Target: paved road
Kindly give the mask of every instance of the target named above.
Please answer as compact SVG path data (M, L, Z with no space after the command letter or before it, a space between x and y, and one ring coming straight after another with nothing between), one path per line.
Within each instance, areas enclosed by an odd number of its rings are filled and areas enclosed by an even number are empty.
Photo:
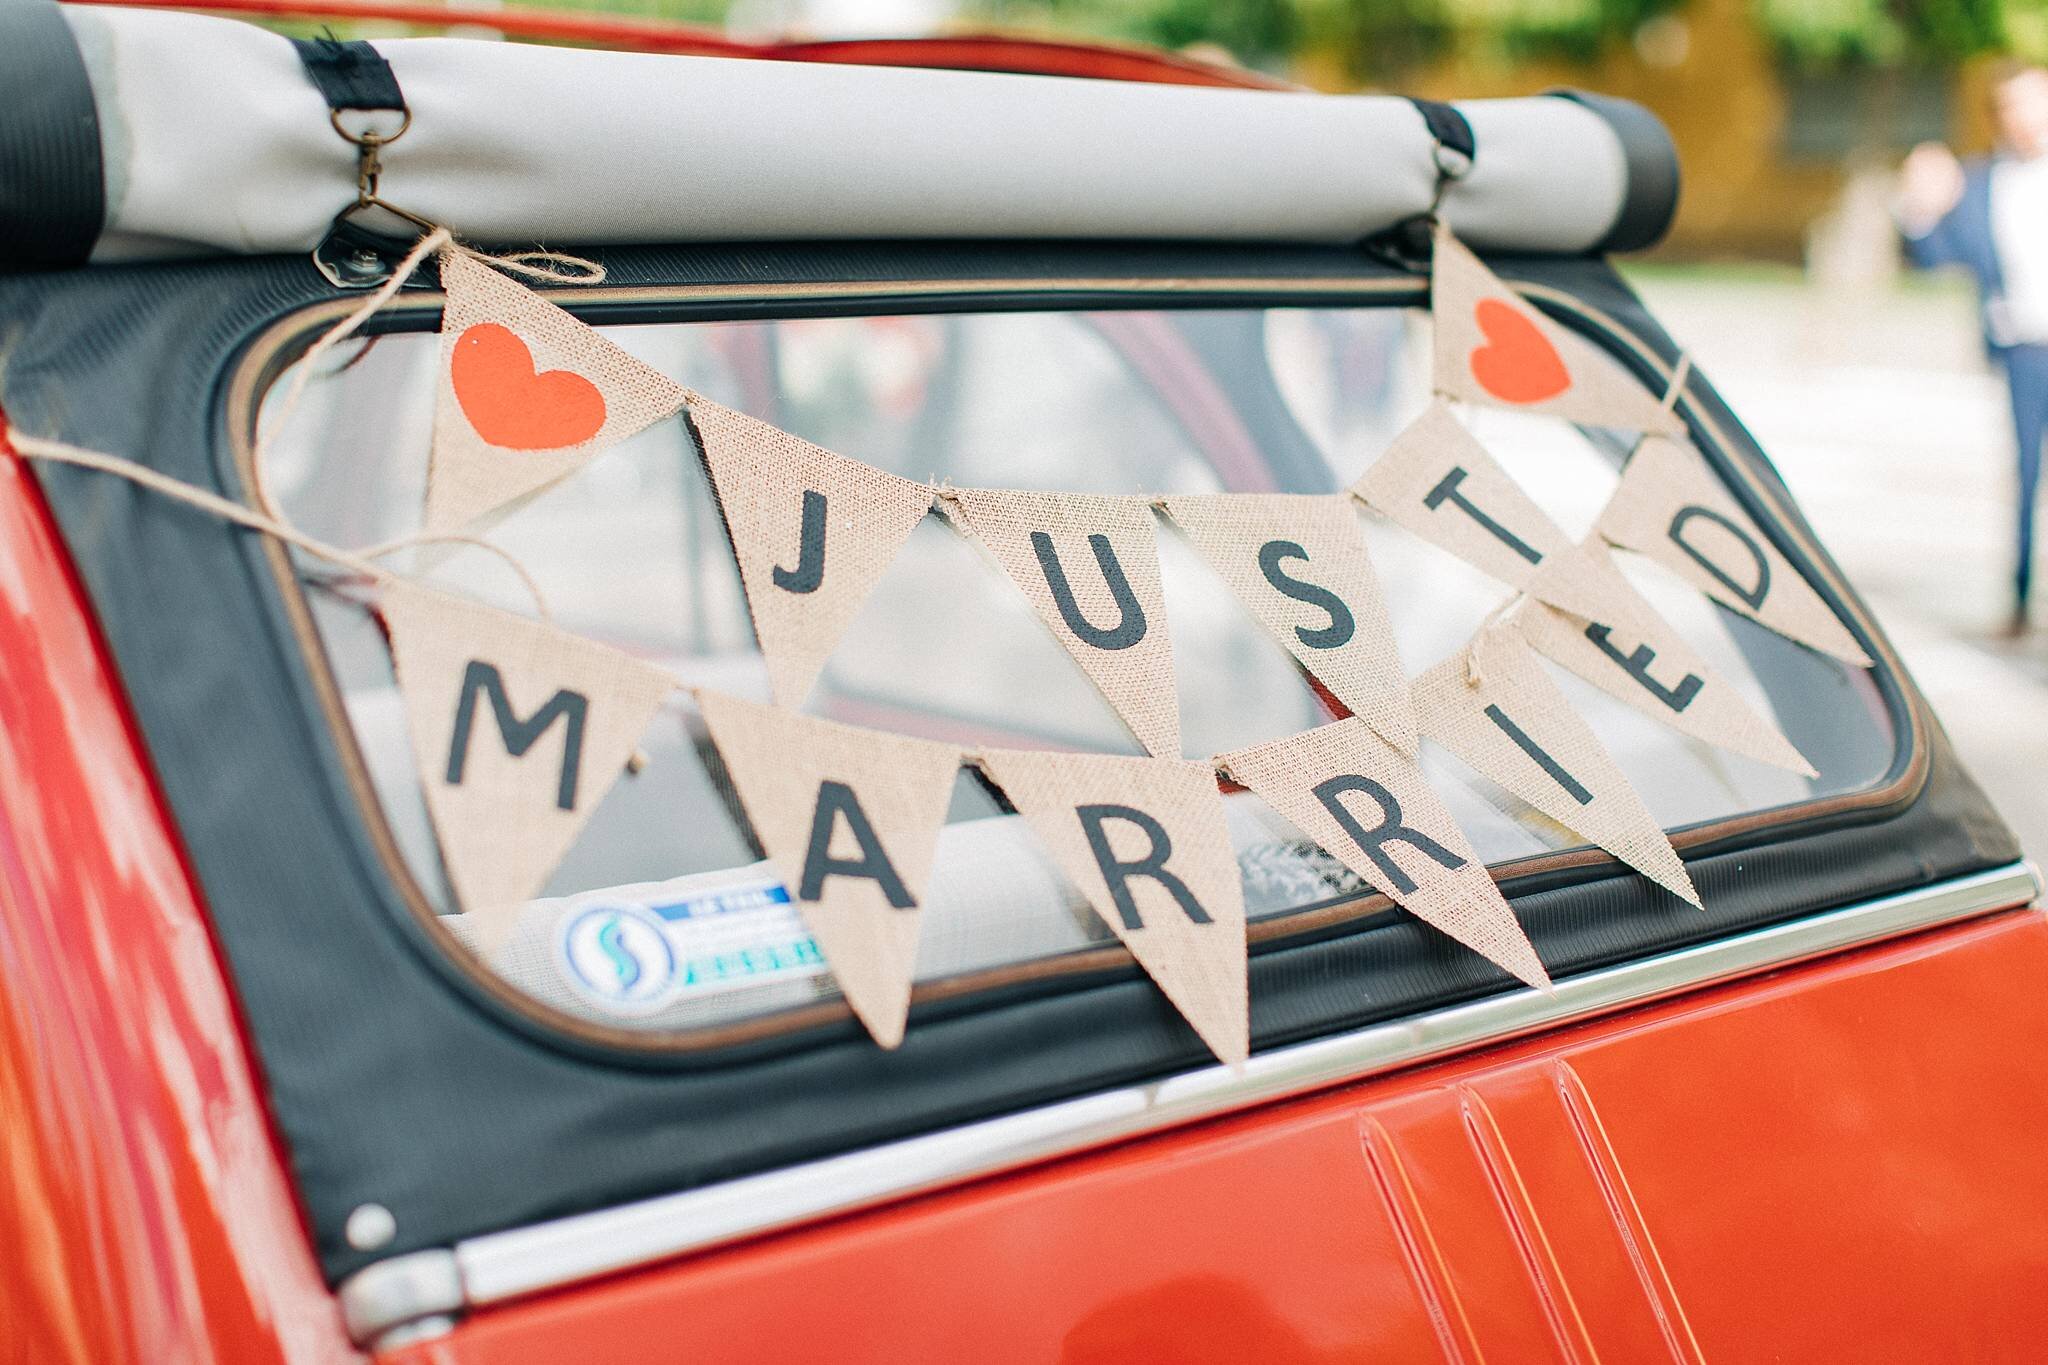
M2048 856L2048 602L2036 606L2037 633L2015 644L1997 637L2008 603L2012 442L2000 384L1981 359L1968 297L1957 290L1920 286L1862 299L1833 297L1795 281L1656 272L1635 281L1669 329L1731 401L1774 460L1829 548L1891 634L1970 767L2036 857Z

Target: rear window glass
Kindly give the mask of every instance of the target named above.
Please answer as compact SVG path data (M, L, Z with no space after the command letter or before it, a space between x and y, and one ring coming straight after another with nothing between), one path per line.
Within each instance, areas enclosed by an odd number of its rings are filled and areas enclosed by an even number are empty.
M604 326L617 344L705 395L870 465L934 483L1108 493L1333 492L1352 482L1429 401L1427 314L1395 307L1281 307L845 316ZM643 738L646 767L618 782L490 969L541 1003L609 1025L661 1033L732 1023L837 996L829 972L758 851L686 695L678 692ZM830 661L807 710L839 721L961 743L1139 753L1136 743L1001 571L933 515L912 536ZM489 532L533 573L559 623L726 692L767 701L767 679L714 500L686 424L669 420L635 437ZM1621 556L1630 578L1703 655L1792 733L1821 772L1810 780L1709 748L1659 725L1559 669L1550 670L1667 829L1871 786L1892 764L1894 739L1870 677L1810 653L1716 607L1659 569ZM403 331L347 343L321 359L306 399L274 447L270 484L293 521L332 543L367 546L415 531L424 494L439 336ZM917 977L924 982L1043 959L1116 941L1015 816L963 769L927 896ZM1297 732L1331 718L1294 664L1163 520L1160 552L1187 754L1199 756ZM424 898L462 938L419 789L386 644L359 588L316 561L301 563L312 614L384 818ZM1410 675L1459 649L1507 590L1455 558L1360 509ZM1584 535L1614 486L1623 447L1615 436L1521 413L1465 411L1465 423L1573 537ZM1250 915L1268 921L1357 895L1362 884L1253 795L1225 795ZM1423 767L1483 857L1494 864L1583 842L1428 744ZM634 996L632 944L582 934L580 912L619 895L655 909L677 966L658 995ZM531 599L501 561L481 551L438 549L393 564L512 611L531 612Z

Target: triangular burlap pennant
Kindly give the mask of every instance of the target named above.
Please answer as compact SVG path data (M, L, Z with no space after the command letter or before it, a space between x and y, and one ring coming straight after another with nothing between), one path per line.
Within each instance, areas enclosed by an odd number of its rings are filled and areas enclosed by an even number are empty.
M1056 861L1214 1054L1227 1063L1241 1064L1249 1054L1245 917L1240 876L1212 768L1205 761L994 750L983 754L984 768L1050 850Z
M441 365L426 497L425 528L428 533L450 533L500 512L573 473L600 452L680 410L686 396L680 386L542 297L461 251L443 252L440 278L447 296L442 323Z
M1696 450L1681 440L1652 436L1638 446L1596 528L1609 543L1645 554L1683 577L1702 592L1799 643L1858 666L1869 667L1872 662L1829 607L1726 490Z
M935 490L838 455L756 419L695 396L688 406L729 534L776 701L791 708L802 704L829 654L899 550L931 506Z
M1588 425L1672 434L1684 429L1676 416L1589 342L1562 329L1524 301L1440 224L1435 234L1431 292L1436 392L1455 399L1545 414Z
M1603 544L1591 540L1573 552L1586 562L1574 571L1591 571L1611 581L1608 600L1629 605L1595 620L1560 612L1540 601L1529 602L1512 618L1514 626L1537 651L1640 711L1706 743L1811 777L1817 773L1775 725L1755 711L1730 682L1712 669L1659 613L1626 582Z
M1462 652L1424 673L1415 683L1415 701L1424 735L1559 824L1603 848L1686 901L1700 903L1682 863L1661 827L1644 807L1636 791L1519 635L1510 628L1484 629Z
M951 489L948 502L966 531L986 547L1148 751L1158 757L1180 757L1180 725L1175 674L1158 568L1155 521L1144 498L1009 490Z
M883 1048L895 1048L903 1038L913 980L922 907L938 838L947 813L961 756L953 746L852 727L711 693L699 694L699 707L761 847L778 869L854 1013Z
M1512 587L1529 592L1565 610L1594 615L1607 608L1599 582L1558 563L1573 546L1569 538L1467 430L1440 398L1404 430L1352 487L1352 494L1396 523Z
M1382 594L1352 505L1344 495L1227 494L1170 497L1164 500L1169 515L1256 618L1340 702L1398 749L1413 755L1418 741L1413 706Z
M1549 989L1549 977L1512 910L1414 760L1399 753L1356 720L1347 720L1217 757L1217 764L1229 777L1254 791L1337 860L1409 911L1528 984Z
M481 953L488 958L571 845L624 768L649 720L677 684L668 673L569 632L396 579L383 588L381 604L424 792L448 875L462 910L475 919Z

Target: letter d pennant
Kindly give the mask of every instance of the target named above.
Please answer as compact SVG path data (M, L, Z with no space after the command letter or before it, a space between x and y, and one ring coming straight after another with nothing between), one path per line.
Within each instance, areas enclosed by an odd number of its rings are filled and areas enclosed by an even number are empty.
M504 941L526 901L537 893L620 774L653 714L676 685L672 676L635 658L549 626L398 579L384 587L381 606L428 809L459 907L478 924L478 955L488 958Z
M894 1048L904 1036L927 881L956 778L961 753L952 746L847 726L706 692L698 703L755 834L781 875L854 1013L883 1048Z
M1507 902L1414 760L1403 756L1353 718L1218 757L1220 769L1255 792L1335 858L1401 906L1526 983L1549 990L1549 976Z
M1070 878L1213 1053L1232 1066L1245 1062L1249 1051L1245 916L1241 881L1212 767L1202 761L996 750L982 756L986 769Z

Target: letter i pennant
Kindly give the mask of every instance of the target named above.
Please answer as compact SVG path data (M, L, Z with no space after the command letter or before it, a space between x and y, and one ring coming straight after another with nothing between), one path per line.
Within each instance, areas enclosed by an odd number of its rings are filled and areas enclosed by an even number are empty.
M1434 238L1432 277L1435 391L1449 398L1541 413L1583 424L1668 434L1683 430L1675 415L1584 340L1563 330L1527 304L1440 224Z
M460 907L478 928L478 954L487 958L504 942L526 901L536 894L621 773L652 716L676 684L671 675L618 651L562 630L398 579L384 586L380 603L426 800L448 876Z
M441 278L447 297L442 324L442 359L426 494L425 530L444 534L499 516L576 471L602 451L681 409L686 393L678 385L552 303L460 250L442 253Z
M953 746L857 728L705 692L698 703L749 821L768 858L775 864L853 1011L881 1046L894 1049L903 1039L916 962L919 927L930 872L961 756Z
M783 707L798 707L810 691L826 659L893 558L932 505L935 489L839 456L770 425L695 396L688 405L735 554L775 698Z
M1677 853L1630 783L1516 630L1498 627L1481 632L1464 650L1417 678L1413 689L1424 735L1568 830L1595 843L1696 907L1701 903Z
M1402 755L1355 719L1349 719L1218 757L1218 766L1230 777L1255 792L1335 858L1404 908L1526 983L1548 990L1549 977L1512 910L1414 760Z
M1043 621L1107 699L1151 755L1180 758L1180 722L1174 670L1157 560L1156 529L1148 502L1144 498L1002 490L954 489L950 505L967 533L983 544L1021 589Z
M982 756L986 771L1158 987L1217 1057L1235 1066L1249 1053L1245 917L1240 876L1212 768L1205 761L994 750Z

